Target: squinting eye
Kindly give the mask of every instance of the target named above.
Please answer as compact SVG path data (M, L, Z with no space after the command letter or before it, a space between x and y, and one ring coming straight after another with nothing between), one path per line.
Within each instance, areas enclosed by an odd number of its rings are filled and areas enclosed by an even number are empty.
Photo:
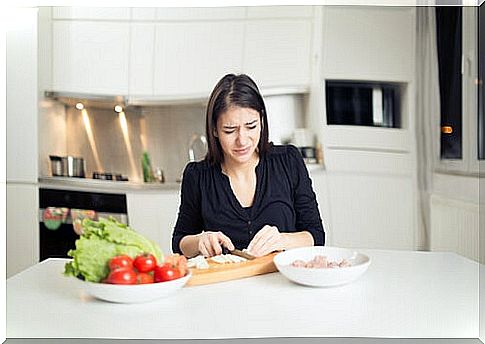
M248 126L248 129L254 129L258 126L256 125L252 125L254 126Z
M232 131L222 131L226 134L231 134L235 132L234 130Z

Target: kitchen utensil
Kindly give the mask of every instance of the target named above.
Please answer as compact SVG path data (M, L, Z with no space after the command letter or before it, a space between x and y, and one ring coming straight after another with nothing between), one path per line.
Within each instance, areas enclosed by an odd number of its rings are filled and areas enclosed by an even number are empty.
M278 254L274 258L274 263L279 271L287 278L294 282L302 285L318 287L330 287L337 286L349 283L360 277L366 271L369 266L371 261L369 257L361 253L349 249L334 247L312 246L292 249L286 251ZM297 260L308 262L318 255L326 256L329 261L338 261L345 259L352 265L348 267L328 268L316 268L296 267L291 264Z
M85 166L84 159L79 157L67 156L55 156L51 155L49 156L51 163L51 172L53 176L76 177L85 177Z
M63 158L63 163L67 164L67 169L63 170L66 172L66 176L71 177L79 177L84 178L85 174L84 159L79 157L68 156Z
M64 174L63 164L62 162L62 158L63 157L50 155L49 158L50 158L51 166L51 174L54 176L63 176Z
M89 282L76 278L80 286L89 294L99 299L117 303L143 303L170 296L174 294L184 286L191 277L190 271L186 276L170 281L155 283L128 285L121 285Z
M249 260L252 260L256 258L256 257L244 251L236 249L233 250L228 252L231 254L245 258Z
M203 269L191 268L192 277L187 284L188 286L203 285L238 279L264 274L278 271L273 261L273 257L278 253L273 253L271 254L238 263L220 264L213 262L208 258L207 261L209 265L209 269Z

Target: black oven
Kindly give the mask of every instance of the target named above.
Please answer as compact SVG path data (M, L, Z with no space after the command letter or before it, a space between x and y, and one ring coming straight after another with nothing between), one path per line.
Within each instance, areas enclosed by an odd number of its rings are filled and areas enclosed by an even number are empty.
M90 192L57 189L39 188L39 255L40 261L50 258L68 258L67 253L70 249L75 249L75 241L79 238L79 234L74 230L73 222L74 214L82 211L86 212L91 211L94 215L93 219L112 216L122 223L128 224L126 194ZM64 218L59 221L54 221L47 219L46 210L64 209L66 212Z

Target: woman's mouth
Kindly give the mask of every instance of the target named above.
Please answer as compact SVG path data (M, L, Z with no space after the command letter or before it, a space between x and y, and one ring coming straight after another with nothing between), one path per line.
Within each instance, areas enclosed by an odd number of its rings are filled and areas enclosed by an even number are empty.
M247 148L235 149L233 150L235 154L240 156L244 155L248 153L250 149L250 147L245 147Z

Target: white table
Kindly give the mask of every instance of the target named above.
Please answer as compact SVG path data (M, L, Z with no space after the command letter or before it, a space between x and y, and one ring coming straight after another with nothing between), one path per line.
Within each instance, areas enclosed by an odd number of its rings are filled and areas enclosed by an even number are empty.
M244 279L203 286L185 287L174 296L143 304L115 304L94 299L82 291L74 279L62 276L65 259L48 259L8 279L6 284L7 298L7 338L101 338L188 339L285 337L379 337L418 338L478 338L479 332L479 264L456 254L381 250L361 250L373 259L368 271L359 279L345 286L330 288L315 288L300 286L289 281L278 272Z

